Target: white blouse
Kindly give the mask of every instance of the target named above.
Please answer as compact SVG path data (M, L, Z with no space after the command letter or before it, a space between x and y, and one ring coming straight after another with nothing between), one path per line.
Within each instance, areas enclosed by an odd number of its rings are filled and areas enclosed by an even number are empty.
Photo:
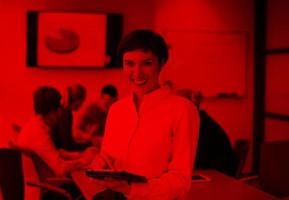
M111 108L108 115L102 149L102 156L109 156L114 162L114 168L141 175L146 176L149 180L147 184L132 184L131 192L127 199L173 199L182 195L188 191L190 187L192 170L194 162L199 130L199 119L197 110L192 103L185 99L175 95L167 88L162 88L145 95L138 113L136 110L132 95L114 104Z

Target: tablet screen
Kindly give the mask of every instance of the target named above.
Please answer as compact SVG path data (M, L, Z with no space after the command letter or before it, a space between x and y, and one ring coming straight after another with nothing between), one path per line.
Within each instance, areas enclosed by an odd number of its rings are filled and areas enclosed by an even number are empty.
M211 180L210 177L207 176L202 174L193 174L192 177L192 181L195 182L209 182Z
M147 181L146 177L142 176L127 172L121 171L122 172L118 171L117 172L113 171L86 171L86 175L93 178L98 179L110 178L120 180L126 180L130 182L146 183Z

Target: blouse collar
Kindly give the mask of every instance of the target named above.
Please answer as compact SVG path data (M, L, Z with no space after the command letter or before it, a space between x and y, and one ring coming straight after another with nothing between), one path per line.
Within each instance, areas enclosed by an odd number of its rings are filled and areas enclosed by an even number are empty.
M139 112L141 113L141 112L151 108L163 101L163 99L167 97L170 93L171 95L171 91L168 87L164 86L165 87L161 87L149 93L144 95L142 102L140 106ZM133 93L131 93L130 98L130 100L133 104L134 106L134 97Z

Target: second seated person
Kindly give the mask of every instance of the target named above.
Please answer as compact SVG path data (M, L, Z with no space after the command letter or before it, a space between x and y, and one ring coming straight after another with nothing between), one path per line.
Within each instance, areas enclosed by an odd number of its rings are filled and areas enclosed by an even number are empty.
M99 149L100 149L104 132L107 115L108 111L110 107L118 98L118 92L116 86L109 84L102 87L98 100L90 102L86 105L82 107L84 107L76 119L73 129L75 133L75 137L78 141L82 141L86 142L90 141Z
M105 133L100 154L95 159L91 167L94 170L109 168L109 166L116 170L126 171L147 177L148 182L143 184L137 183L129 183L125 181L106 179L102 181L96 179L95 184L99 184L108 189L120 192L126 196L129 200L138 199L142 199L153 200L157 199L164 200L164 199L171 200L182 196L190 189L192 169L194 162L198 137L199 127L199 118L198 113L194 105L187 100L172 93L169 88L164 87L160 87L159 80L160 72L165 65L168 59L168 48L163 38L158 34L149 30L135 30L128 34L121 42L118 49L118 55L123 66L123 71L129 82L132 90L131 95L113 104L109 111L105 129Z
M56 124L53 129L52 134L52 138L56 147L64 152L75 152L84 150L92 144L88 143L80 143L75 141L74 136L73 130L74 116L74 112L76 112L80 109L84 102L86 98L86 88L79 84L76 84L68 87L67 86L66 93L67 91L66 98L63 99L60 111L60 115Z

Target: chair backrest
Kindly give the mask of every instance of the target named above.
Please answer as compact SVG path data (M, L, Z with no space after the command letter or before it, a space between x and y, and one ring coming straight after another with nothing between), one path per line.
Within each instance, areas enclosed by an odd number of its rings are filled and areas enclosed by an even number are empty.
M24 198L24 179L22 169L22 163L21 152L20 152L16 150L6 148L2 148L1 150L0 148L0 189L2 194L2 198L5 200L23 200Z
M237 139L235 143L234 149L236 157L238 163L235 175L235 179L236 177L237 179L241 177L244 166L247 159L250 144L249 140L245 139Z
M26 158L32 161L35 169L38 175L39 180L40 182L44 182L46 179L46 178L55 176L54 172L50 169L48 165L35 153L31 151L20 147L12 141L11 142L10 140L9 145L12 149L20 151Z
M55 177L55 175L53 171L51 169L38 155L33 152L29 152L28 154L26 151L27 156L29 156L32 160L37 171L40 181L43 182L48 178L51 177Z
M58 178L53 182L49 182L48 178L55 178L55 174L53 172L39 156L35 153L29 150L20 147L12 141L9 141L10 148L19 153L22 158L23 162L22 163L24 176L25 186L29 186L25 188L25 200L36 200L43 199L42 194L47 191L52 191L52 192L62 196L69 200L72 199L71 195L63 189L58 186L67 183L71 183L71 179L64 179ZM53 197L44 197L49 199ZM56 196L52 198L58 198ZM52 179L49 180L52 181Z
M22 158L22 164L24 180L25 183L30 182L39 182L39 176L34 163L30 155L29 151L25 150L21 148L16 144L14 140L10 140L9 143L10 148L20 153ZM35 187L31 187L26 184L24 184L24 191L25 189L24 198L26 200L37 200L41 199L41 191L40 189Z
M259 177L260 175L260 187L265 191L271 194L280 198L284 197L289 196L289 141L275 141L273 142L266 142L261 145L260 164Z

